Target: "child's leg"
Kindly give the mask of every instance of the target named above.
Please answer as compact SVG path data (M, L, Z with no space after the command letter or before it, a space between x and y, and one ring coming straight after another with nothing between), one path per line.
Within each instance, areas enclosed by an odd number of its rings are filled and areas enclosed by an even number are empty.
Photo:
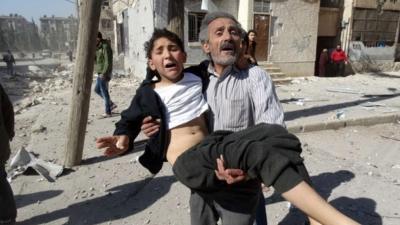
M321 223L325 225L352 225L359 224L338 211L334 208L328 203L316 192L305 182L302 182L297 185L291 189L283 193L282 196L304 212L308 215Z

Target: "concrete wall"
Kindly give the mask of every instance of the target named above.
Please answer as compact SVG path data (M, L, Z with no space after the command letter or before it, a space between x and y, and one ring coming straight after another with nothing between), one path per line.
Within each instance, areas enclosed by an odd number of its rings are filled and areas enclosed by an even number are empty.
M238 20L241 24L243 28L247 31L253 28L253 7L254 1L252 0L239 0L238 16Z
M349 59L352 61L359 61L368 58L372 64L375 62L382 61L394 62L395 50L396 46L374 47L365 47L363 43L364 42L356 41L351 41L349 47Z
M149 39L154 29L155 21L153 14L152 5L153 1L145 0L137 0L132 6L131 8L128 8L128 27L129 47L124 59L125 70L130 73L138 77L144 78L146 69L147 63L143 46L144 42Z
M356 41L352 41L349 45L349 58L351 62L352 69L356 72L363 73L361 72L366 72L389 71L393 69L396 49L396 46L376 47L365 47L362 42Z
M271 9L272 23L269 60L275 63L281 67L282 71L291 76L305 76L314 74L314 67L315 59L318 28L319 6L319 1L290 0L292 1L271 1Z
M377 7L377 1L375 0L354 0L355 4L353 5L356 7L363 8L376 9ZM386 0L386 2L383 7L383 10L391 10L400 11L400 2L398 1L395 3L391 2L390 0Z

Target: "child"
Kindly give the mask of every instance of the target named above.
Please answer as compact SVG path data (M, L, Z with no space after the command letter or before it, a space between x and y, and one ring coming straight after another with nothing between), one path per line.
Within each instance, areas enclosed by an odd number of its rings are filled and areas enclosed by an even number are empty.
M214 172L216 166L216 159L222 155L228 167L239 168L245 171L251 179L261 179L265 184L274 186L284 197L313 218L324 224L358 224L339 212L328 204L303 180L307 179L302 171L301 145L296 137L288 133L283 127L276 125L261 124L239 132L218 131L208 135L205 116L208 106L202 94L203 87L201 78L191 73L183 72L183 64L186 58L182 41L174 34L166 30L160 30L156 29L151 38L145 45L150 72L138 90L128 109L122 112L121 119L116 125L114 136L99 138L96 142L98 148L106 148L105 154L111 156L117 155L126 151L131 140L138 135L143 118L149 115L162 121L159 133L150 138L143 154L138 161L154 174L160 170L165 159L172 165L176 178L185 185L202 195L228 205L231 198L243 198L243 204L246 204L246 194L223 181L218 180ZM152 79L157 76L156 82Z

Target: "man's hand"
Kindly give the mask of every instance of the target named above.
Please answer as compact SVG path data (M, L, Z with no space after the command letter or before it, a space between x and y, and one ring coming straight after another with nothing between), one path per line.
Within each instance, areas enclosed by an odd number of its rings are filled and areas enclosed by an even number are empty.
M143 119L143 120L141 128L142 132L148 137L150 137L158 132L160 127L160 120L158 119L154 119L150 116L148 116Z
M216 175L219 180L224 180L228 183L226 184L231 184L236 183L242 181L246 179L246 175L242 170L238 169L225 169L224 164L224 160L222 154L217 160L217 164L218 170L214 170Z
M104 155L111 157L111 156L115 156L119 155L123 153L128 150L129 144L129 138L127 135L123 135L117 136L110 136L98 138L96 141L96 148L101 149L105 148Z

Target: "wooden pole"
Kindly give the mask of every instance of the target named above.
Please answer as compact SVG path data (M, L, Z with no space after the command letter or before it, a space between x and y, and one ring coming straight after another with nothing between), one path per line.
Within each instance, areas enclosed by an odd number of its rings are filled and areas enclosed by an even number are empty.
M168 7L168 29L173 32L177 34L183 41L184 39L184 0L169 0Z
M78 38L77 56L74 74L72 98L68 124L67 137L65 151L65 157L64 166L69 167L79 165L82 159L82 155L86 130L90 99L91 87L93 76L93 70L96 46L96 41L98 30L102 0L85 0L80 2L80 14Z

